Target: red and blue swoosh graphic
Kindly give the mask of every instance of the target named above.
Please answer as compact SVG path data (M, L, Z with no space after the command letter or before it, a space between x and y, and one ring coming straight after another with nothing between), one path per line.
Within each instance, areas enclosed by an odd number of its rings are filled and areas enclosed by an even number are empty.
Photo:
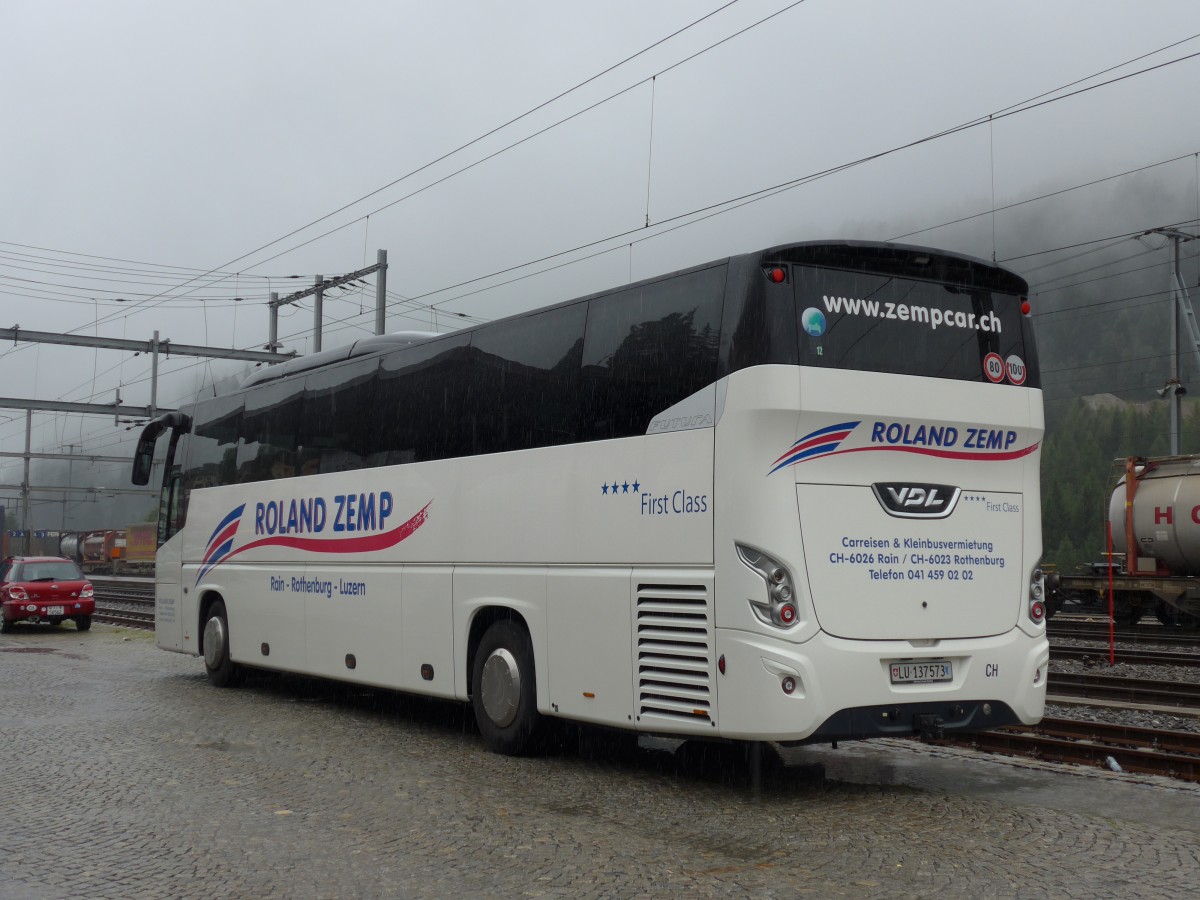
M1026 447L1009 450L965 450L934 446L926 446L883 443L842 449L841 445L861 423L861 420L829 426L809 433L798 440L783 454L775 460L767 475L803 462L830 456L861 452L884 451L908 453L943 459L979 461L1008 461L1022 458L1035 452L1041 444L1036 442Z
M798 440L782 455L774 462L768 476L779 470L807 460L835 454L841 444L861 422L861 420L831 426L811 432Z
M432 499L411 518L393 529L375 534L340 538L324 538L294 535L279 535L261 538L243 545L235 550L233 544L246 504L237 506L217 525L208 541L197 578L197 583L213 568L249 550L270 546L284 547L314 553L334 553L341 554L373 552L392 547L408 538L426 522Z

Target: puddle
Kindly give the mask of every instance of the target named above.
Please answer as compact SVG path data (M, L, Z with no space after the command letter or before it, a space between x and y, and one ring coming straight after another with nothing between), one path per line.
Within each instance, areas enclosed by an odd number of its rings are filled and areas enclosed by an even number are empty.
M16 647L12 648L0 648L0 652L23 653L52 653L57 652L57 648L29 647Z

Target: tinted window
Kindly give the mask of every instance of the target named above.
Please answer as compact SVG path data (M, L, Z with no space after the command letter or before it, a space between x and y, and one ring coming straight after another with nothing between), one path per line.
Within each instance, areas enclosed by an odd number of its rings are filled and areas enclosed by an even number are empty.
M474 333L471 348L470 423L473 453L490 453L569 443L576 441L579 373L587 305L582 303L504 322Z
M299 431L297 464L299 475L340 471L383 464L386 458L381 456L374 436L381 422L375 412L376 378L379 367L378 357L353 361L309 374L305 380L303 412Z
M941 283L796 265L793 269L801 364L987 382L985 360L995 365L993 381L1041 386L1031 345L1027 350L1019 297L980 288L960 288Z
M230 484L236 480L238 443L241 430L243 398L241 394L208 400L197 404L192 411L192 431L188 441L182 481L186 491L214 485Z
M773 283L765 275L757 258L744 257L731 261L729 282L735 287L728 293L725 305L721 341L722 376L746 367L767 364L798 365L796 307L792 285L788 283Z
M469 335L456 335L400 350L384 357L376 387L371 452L378 465L430 460L471 454L471 440L466 413L469 379Z
M242 427L242 438L239 446L237 480L243 482L286 477L298 474L299 464L297 459L298 435L302 418L303 378L292 378L273 383L246 393Z
M583 355L581 440L595 440L644 434L654 416L716 380L721 307L727 267L723 265L635 287L590 301Z

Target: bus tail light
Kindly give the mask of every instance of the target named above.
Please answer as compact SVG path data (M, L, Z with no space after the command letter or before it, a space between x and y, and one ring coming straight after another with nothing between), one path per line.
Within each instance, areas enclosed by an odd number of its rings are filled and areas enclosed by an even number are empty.
M1045 579L1039 563L1033 570L1031 577L1029 595L1029 618L1035 624L1042 624L1046 617L1046 609L1044 600L1045 594Z
M789 628L798 621L798 609L794 601L795 595L794 581L789 570L777 560L767 554L746 545L736 543L735 547L742 561L764 580L764 591L761 599L748 598L751 608L760 621L776 627Z

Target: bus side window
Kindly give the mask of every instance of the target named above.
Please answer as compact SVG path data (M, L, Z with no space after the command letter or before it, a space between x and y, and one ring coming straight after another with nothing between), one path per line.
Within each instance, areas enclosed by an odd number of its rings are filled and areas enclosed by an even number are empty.
M571 443L577 439L579 373L587 305L580 302L503 323L475 334L472 339L468 412L474 453L494 453Z
M295 462L297 474L306 475L348 470L383 464L371 458L374 438L379 426L375 400L379 359L353 359L325 370L313 372L305 378L302 413L297 424Z
M241 432L237 453L237 482L248 482L287 477L298 474L297 446L301 419L304 382L303 378L289 378L248 392L240 428Z
M197 404L193 411L192 428L181 473L182 490L188 495L192 489L235 483L236 479L238 446L242 420L243 396L239 394L210 399Z
M581 441L599 440L645 434L653 417L716 380L722 306L728 266L724 264L672 277L590 300L583 356Z
M384 358L377 383L376 405L372 416L374 452L388 454L390 462L424 461L471 455L472 441L466 409L468 393L470 335L452 335L395 351Z

